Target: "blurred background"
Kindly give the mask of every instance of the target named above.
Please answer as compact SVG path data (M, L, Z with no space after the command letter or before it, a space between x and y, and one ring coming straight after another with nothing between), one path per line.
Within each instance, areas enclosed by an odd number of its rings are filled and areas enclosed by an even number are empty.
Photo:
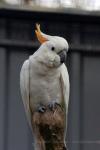
M39 46L39 44L37 40L34 32L35 28L35 23L40 23L42 31L48 34L53 35L57 35L66 38L69 44L69 50L66 65L67 65L70 77L70 100L69 105L68 124L67 143L70 150L100 150L100 11L100 0L0 0L0 150L33 150L33 143L34 141L30 130L28 125L23 106L20 93L19 81L20 71L22 65L25 59L35 52Z
M1 0L2 4L3 3L14 5L27 5L32 6L36 5L34 6L39 6L44 7L42 6L48 7L52 7L57 8L55 7L65 8L69 8L67 7L80 9L91 10L99 10L100 8L100 1L98 0Z

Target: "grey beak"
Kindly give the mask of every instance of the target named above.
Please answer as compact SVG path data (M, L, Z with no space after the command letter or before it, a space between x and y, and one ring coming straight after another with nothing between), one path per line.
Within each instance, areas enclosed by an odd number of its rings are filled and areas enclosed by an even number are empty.
M59 53L58 54L60 57L60 62L63 63L66 61L66 50L65 49L63 50Z

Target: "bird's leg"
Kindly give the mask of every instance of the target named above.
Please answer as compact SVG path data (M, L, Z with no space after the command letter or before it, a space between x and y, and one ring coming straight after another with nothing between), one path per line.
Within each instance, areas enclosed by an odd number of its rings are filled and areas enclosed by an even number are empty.
M60 107L62 106L55 100L51 101L48 105L48 107L51 111L57 108L57 106L61 106Z
M38 112L43 113L46 111L46 107L42 105L39 105L37 109Z

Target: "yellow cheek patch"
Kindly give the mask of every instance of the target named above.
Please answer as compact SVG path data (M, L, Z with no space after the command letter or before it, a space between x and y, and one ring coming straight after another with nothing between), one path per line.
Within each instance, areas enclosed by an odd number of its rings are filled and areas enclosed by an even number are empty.
M38 40L41 44L47 41L49 41L44 37L43 37L42 33L41 35L40 24L36 24L36 28L35 32Z

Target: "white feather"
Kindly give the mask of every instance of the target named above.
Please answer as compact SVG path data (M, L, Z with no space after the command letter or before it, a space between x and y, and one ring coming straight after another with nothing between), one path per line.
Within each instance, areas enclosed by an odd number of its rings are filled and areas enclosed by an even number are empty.
M64 132L65 136L63 137L65 137L64 142L65 140L66 141L67 125L68 125L68 118L67 120L68 116L68 110L69 96L69 85L70 87L69 81L69 77L67 69L68 68L64 65L66 64L62 64L61 68L60 66L61 78L61 83L63 96L64 100L65 108L65 114L66 112L65 117L65 121L66 119L65 126L65 131ZM65 144L66 146L66 142L65 142Z
M29 102L29 60L26 60L23 65L20 73L20 87L21 91L22 99L24 106L26 114L29 124L32 130L31 119L31 114Z
M69 96L69 77L68 73L67 68L64 63L63 63L61 67L60 66L61 78L62 89L63 93L64 101L66 105L65 108L66 106L66 110L68 110Z

